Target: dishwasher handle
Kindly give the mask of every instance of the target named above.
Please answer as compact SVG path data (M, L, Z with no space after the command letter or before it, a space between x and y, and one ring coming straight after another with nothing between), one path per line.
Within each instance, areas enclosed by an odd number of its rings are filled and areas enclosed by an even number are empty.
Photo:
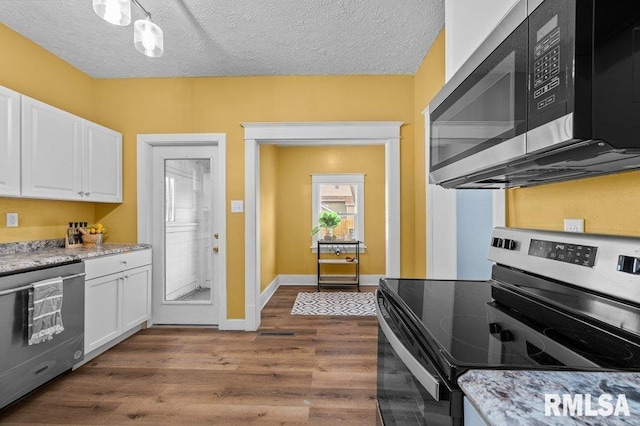
M380 298L376 297L375 302L378 321L383 333L397 355L409 370L415 378L436 401L440 401L441 393L440 395L441 382L425 369L415 358L411 353L401 342L394 333L382 314L380 303Z
M18 287L1 291L0 292L0 296L4 296L7 295L21 291L26 290L33 288L33 284L29 284ZM85 276L87 274L85 273L79 273L77 274L69 275L61 278L63 281Z

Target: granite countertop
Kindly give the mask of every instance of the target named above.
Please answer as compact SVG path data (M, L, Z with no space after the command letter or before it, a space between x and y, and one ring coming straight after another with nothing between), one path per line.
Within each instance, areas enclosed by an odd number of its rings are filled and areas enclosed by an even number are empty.
M151 248L150 244L122 243L107 243L94 247L64 248L64 240L43 240L19 243L0 244L0 275L4 275L51 266L102 256L123 253L131 251Z
M628 372L523 371L503 370L469 370L458 379L458 383L469 400L488 425L507 426L526 425L640 425L640 373ZM583 406L573 414L583 414L571 416L570 406L561 402L555 413L552 399L564 400L565 394L574 400L581 399ZM599 404L599 396L612 395L610 401L612 414L607 414L606 404ZM629 416L625 415L622 398L626 400ZM590 400L591 415L588 415L586 399ZM549 415L545 415L545 405L547 405ZM618 416L614 415L618 404ZM563 415L563 409L567 409L567 415Z

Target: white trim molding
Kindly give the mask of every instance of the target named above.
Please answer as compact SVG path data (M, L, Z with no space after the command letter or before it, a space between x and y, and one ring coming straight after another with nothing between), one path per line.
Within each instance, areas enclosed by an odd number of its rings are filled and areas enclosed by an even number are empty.
M242 328L238 328L237 320L228 320L227 315L227 281L226 228L226 133L189 133L185 134L137 134L137 215L138 243L152 243L152 199L153 157L153 147L160 146L203 146L212 145L217 146L219 159L216 179L217 189L221 201L215 206L218 229L223 230L217 243L219 250L219 269L216 273L219 280L214 297L218 304L218 328L222 330L231 330L244 329L244 320L242 320Z
M455 190L446 189L434 184L429 183L430 161L430 123L429 106L423 112L425 123L425 158L426 200L426 277L432 279L455 279L457 275L457 203Z
M265 290L261 292L260 300L260 304L262 310L265 306L271 298L280 285L279 282L279 276L277 276L265 289Z
M423 112L425 123L425 158L426 200L426 277L432 279L458 279L458 224L457 189L446 189L438 185L429 183L430 161L430 111L428 106ZM505 190L492 190L492 227L505 226Z
M247 331L256 331L260 324L260 268L259 237L260 233L259 218L260 205L259 194L259 146L269 144L288 146L341 145L385 145L385 201L386 223L386 265L385 276L400 276L400 129L403 123L395 121L372 121L370 122L284 122L268 123L260 122L240 123L244 127L245 153L245 318Z

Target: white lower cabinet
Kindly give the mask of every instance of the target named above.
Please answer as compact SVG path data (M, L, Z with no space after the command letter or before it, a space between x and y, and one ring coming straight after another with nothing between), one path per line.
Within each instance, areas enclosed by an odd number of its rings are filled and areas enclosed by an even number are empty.
M482 417L478 411L465 395L463 400L464 414L464 426L487 426L487 424Z
M151 282L151 267L147 266L126 271L124 276L123 285L123 331L127 331L145 321L150 319Z
M122 321L120 311L122 295L121 287L122 281L121 277L122 273L120 273L85 281L85 354L99 347L120 335L122 331Z
M142 324L150 319L151 307L151 249L137 251L85 260L85 269L86 273L85 290L85 362L105 350L119 342L118 338L130 330Z

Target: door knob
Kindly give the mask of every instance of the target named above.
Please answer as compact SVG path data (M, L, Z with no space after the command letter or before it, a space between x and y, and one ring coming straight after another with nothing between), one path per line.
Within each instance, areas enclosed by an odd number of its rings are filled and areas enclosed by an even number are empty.
M219 248L218 246L214 246L213 249L213 251L217 253L219 252Z

